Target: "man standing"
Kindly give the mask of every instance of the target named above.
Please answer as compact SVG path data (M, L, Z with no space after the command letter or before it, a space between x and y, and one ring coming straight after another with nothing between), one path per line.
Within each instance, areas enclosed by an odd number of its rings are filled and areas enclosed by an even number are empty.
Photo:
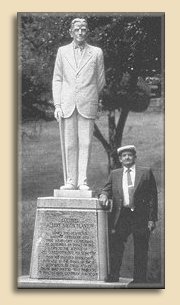
M70 35L73 39L72 43L65 46L59 47L55 63L53 79L53 97L55 108L55 117L58 121L62 120L63 126L63 133L65 153L66 173L67 178L64 185L60 188L69 190L74 189L89 190L89 187L87 183L87 170L91 147L93 133L94 123L97 114L98 106L98 97L105 84L103 53L101 49L90 45L86 43L88 28L86 20L81 18L77 18L71 21Z
M119 273L122 262L125 243L129 235L133 233L134 249L134 272L133 281L129 287L141 287L146 281L146 276L148 256L148 248L150 232L154 230L157 219L157 189L154 176L150 168L144 168L136 166L136 148L132 144L127 146L121 147L117 150L123 167L112 171L110 176L100 196L101 203L104 207L108 207L108 199L112 199L113 202L112 211L110 215L109 229L110 245L110 272L107 281L114 282L119 281Z

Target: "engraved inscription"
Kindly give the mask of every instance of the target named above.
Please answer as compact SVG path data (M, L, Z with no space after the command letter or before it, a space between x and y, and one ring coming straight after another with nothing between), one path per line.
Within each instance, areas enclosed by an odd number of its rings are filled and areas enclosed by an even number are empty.
M65 210L61 211L53 210L39 210L38 215L39 221L37 242L38 246L38 278L70 279L87 280L98 280L98 275L97 230L96 212L92 211L85 212L83 211L71 211Z

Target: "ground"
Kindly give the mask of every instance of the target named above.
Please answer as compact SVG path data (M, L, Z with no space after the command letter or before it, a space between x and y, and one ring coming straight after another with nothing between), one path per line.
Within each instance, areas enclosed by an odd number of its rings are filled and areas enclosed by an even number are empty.
M20 188L18 213L19 217L19 248L23 251L19 251L19 273L24 275L29 274L29 270L33 235L36 207L36 201L37 197L53 195L53 190L63 184L63 176L58 125L55 121L49 122L40 121L26 123L19 127L19 184ZM156 231L151 235L149 257L149 262L148 275L149 281L156 283L160 282L163 269L163 262L164 250L163 246L164 234L164 116L163 112L147 111L143 113L130 113L127 120L123 136L123 141L122 145L133 144L137 147L137 164L144 166L151 166L157 182L159 202L159 219ZM108 161L107 156L100 142L95 138L93 138L93 145L90 165L89 166L88 179L90 187L97 192L103 187L108 175ZM129 238L126 249L123 265L121 272L121 276L132 277L133 269L133 256L132 239ZM107 115L102 115L97 123L106 138L108 134L107 125Z

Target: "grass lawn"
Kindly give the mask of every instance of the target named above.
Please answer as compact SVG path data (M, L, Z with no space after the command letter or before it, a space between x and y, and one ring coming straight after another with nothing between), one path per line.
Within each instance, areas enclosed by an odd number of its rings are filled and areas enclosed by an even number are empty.
M21 192L19 199L20 203L19 208L19 223L20 233L19 240L20 244L19 259L19 274L29 274L29 270L36 208L36 201L37 197L53 195L53 190L63 184L63 176L58 126L55 121L51 122L45 122L43 121L38 123L32 122L24 124L20 127L20 137L19 152L20 168L19 181ZM130 113L127 120L123 137L123 145L130 144L134 144L137 148L137 164L145 166L151 166L156 178L158 187L159 203L159 219L156 231L151 235L149 258L149 270L148 274L149 280L156 282L160 282L160 276L162 269L164 251L163 247L164 227L163 223L164 211L164 116L162 112L150 112L146 111L145 113ZM99 191L103 186L107 178L108 172L107 156L100 142L95 138L93 138L93 145L90 165L88 175L89 184L94 190ZM130 238L127 244L121 275L132 277L133 267L133 259L132 240ZM107 125L107 117L104 115L96 122L105 136L108 134Z

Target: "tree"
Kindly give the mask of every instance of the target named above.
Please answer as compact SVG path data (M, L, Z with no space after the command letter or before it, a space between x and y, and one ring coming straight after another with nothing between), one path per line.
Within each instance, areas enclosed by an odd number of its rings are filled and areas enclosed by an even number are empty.
M96 124L95 127L95 135L102 143L108 155L109 163L112 168L119 166L119 160L116 151L121 144L125 122L130 111L139 112L147 110L150 100L150 89L144 78L148 75L152 75L152 71L161 73L161 28L162 18L159 16L154 17L150 16L149 17L140 15L135 17L123 15L119 16L104 17L104 25L100 26L96 26L94 35L92 41L97 41L104 51L106 72L107 87L104 91L102 98L102 108L106 110L108 115L109 133L109 143L104 139ZM117 124L115 122L115 110L118 110L119 116ZM94 19L92 24L97 25Z
M162 15L126 14L83 14L87 19L90 30L90 33L88 38L90 43L99 46L103 49L105 61L106 78L107 84L100 98L101 102L101 109L108 114L109 140L105 139L95 123L94 135L99 139L107 153L110 167L111 168L119 166L116 150L121 144L125 123L130 111L139 112L146 110L149 104L150 98L150 90L148 85L145 81L145 76L151 76L156 73L161 73L161 45L162 35L161 31L163 18ZM69 29L70 22L74 17L81 16L81 14L37 14L23 14L19 20L19 43L20 57L19 66L22 77L22 82L21 86L22 94L22 106L23 118L37 117L52 118L48 116L48 109L52 108L51 103L47 103L51 100L51 83L54 64L56 53L59 46L70 42ZM115 120L115 111L119 117L116 125Z

